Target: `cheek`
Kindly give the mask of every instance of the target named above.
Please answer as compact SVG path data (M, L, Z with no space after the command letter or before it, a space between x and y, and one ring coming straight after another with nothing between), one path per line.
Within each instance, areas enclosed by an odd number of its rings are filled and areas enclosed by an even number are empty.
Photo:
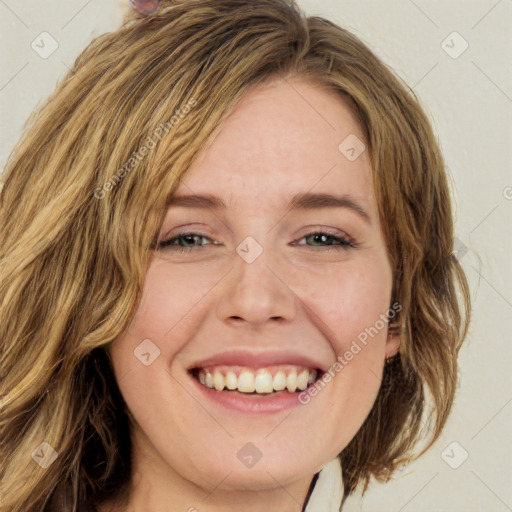
M317 324L326 327L326 333L337 357L330 369L331 378L331 409L334 423L344 424L343 437L340 441L340 448L344 447L360 427L373 405L380 386L384 362L387 337L387 314L390 307L392 274L386 258L375 258L363 264L346 265L337 272L330 273L328 280L309 281L307 292L303 294L307 305L321 321Z
M334 271L330 272L323 277L319 275L314 279L308 279L302 292L305 302L321 320L328 329L329 337L334 349L339 353L348 349L352 340L359 339L362 343L376 340L373 344L367 343L369 350L384 349L384 343L387 333L387 323L383 321L390 306L392 275L387 259L382 256L375 256L366 260L349 262L345 265L341 265Z
M345 349L347 340L358 340L363 343L367 342L368 349L384 349L384 342L387 332L386 314L390 306L391 292L391 279L383 272L369 270L350 273L344 281L343 289L338 296L338 316L336 321L343 327L341 335L342 346L339 347Z
M109 348L117 381L122 393L130 408L135 414L139 413L150 414L151 409L157 418L163 404L156 400L152 390L156 390L169 379L169 365L184 348L201 324L200 316L206 314L200 306L205 295L216 284L211 272L197 272L193 275L189 272L174 272L170 276L169 265L157 259L148 267L141 300L128 330L115 340Z
M172 271L172 267L164 260L155 260L149 267L144 284L141 301L127 333L115 343L120 348L134 350L144 339L151 339L157 346L166 362L172 360L173 355L179 352L196 331L205 312L201 306L205 298L214 287L216 283L216 274L207 268L202 271L196 268L194 272L191 267L180 272Z

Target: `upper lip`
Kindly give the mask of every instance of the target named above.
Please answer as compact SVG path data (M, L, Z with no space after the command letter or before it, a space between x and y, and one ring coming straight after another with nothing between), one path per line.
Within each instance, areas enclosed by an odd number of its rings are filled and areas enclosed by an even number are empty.
M189 369L210 367L223 365L230 366L243 366L255 368L261 368L274 365L293 365L302 366L311 369L319 369L326 372L325 365L321 362L310 356L291 351L269 351L261 352L242 350L228 350L214 355L196 362Z

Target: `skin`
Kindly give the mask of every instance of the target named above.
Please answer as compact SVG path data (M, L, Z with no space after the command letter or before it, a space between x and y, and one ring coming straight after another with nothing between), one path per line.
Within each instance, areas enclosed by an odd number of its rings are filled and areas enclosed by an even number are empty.
M179 238L172 247L156 250L148 268L142 301L129 330L109 347L119 387L136 422L132 427L134 469L129 510L149 512L200 511L300 511L313 475L341 452L357 432L372 407L380 385L384 360L398 350L399 339L388 336L386 325L308 404L271 414L250 414L230 410L206 400L186 372L192 363L228 349L286 349L314 355L328 367L345 352L364 329L373 325L390 308L392 273L377 212L367 150L351 162L337 148L350 133L364 140L357 122L343 98L297 77L260 85L247 94L217 134L211 146L195 161L181 184L177 194L213 194L222 197L227 206L226 211L175 206L169 208L159 236L162 241L186 232L199 233L194 240ZM369 223L349 208L325 208L291 212L287 207L290 197L299 192L348 194L368 213ZM134 356L134 351L143 339L149 339L160 349L160 355L147 367ZM235 248L249 235L264 249L261 255L250 264L240 257ZM247 469L235 455L249 441L263 454L257 464ZM357 247L330 245L334 241L306 235L328 229L336 236L349 238ZM193 247L190 252L178 253L179 245ZM115 509L115 503L101 508L102 512Z

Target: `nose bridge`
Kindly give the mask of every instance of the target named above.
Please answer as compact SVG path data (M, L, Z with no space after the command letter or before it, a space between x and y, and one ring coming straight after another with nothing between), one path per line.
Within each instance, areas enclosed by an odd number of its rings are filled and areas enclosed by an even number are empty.
M218 307L218 314L221 320L235 319L244 320L249 323L260 324L272 319L291 320L295 314L296 303L294 294L279 275L277 260L268 242L268 237L261 244L253 236L247 236L236 248L236 253L234 263L234 269L223 288Z

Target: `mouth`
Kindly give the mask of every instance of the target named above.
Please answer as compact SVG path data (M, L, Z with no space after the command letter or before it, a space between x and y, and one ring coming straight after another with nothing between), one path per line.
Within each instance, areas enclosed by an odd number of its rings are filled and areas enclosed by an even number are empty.
M236 394L243 396L263 396L268 397L286 394L297 394L305 390L321 378L323 371L317 368L310 368L302 366L288 364L286 365L276 365L257 368L246 366L234 366L222 365L193 368L187 371L202 387L222 393Z

